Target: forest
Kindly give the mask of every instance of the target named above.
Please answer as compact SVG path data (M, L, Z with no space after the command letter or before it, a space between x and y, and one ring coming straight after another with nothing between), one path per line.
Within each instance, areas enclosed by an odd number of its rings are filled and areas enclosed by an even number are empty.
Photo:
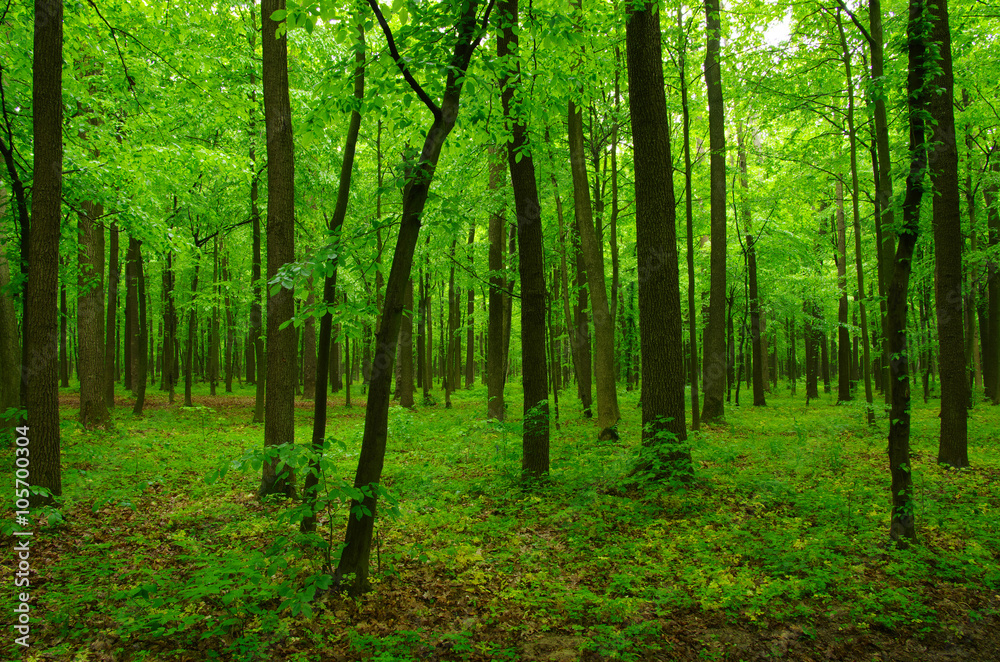
M1000 7L986 0L271 0L172 4L156 0L9 0L0 6L0 474L11 501L1 525L5 658L36 661L305 661L996 660L1000 633Z

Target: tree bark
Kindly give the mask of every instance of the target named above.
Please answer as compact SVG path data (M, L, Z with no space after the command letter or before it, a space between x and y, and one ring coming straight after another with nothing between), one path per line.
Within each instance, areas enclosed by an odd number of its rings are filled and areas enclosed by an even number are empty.
M20 373L21 347L14 302L9 293L10 279L10 270L7 258L7 247L8 239L2 227L0 227L0 413L20 406ZM0 422L0 441L4 441L9 429L12 430L18 423L16 417L4 422ZM6 192L0 187L0 217L5 215L7 203Z
M849 309L847 296L846 273L846 231L843 195L843 182L837 178L836 185L836 226L838 286L841 294L838 312L838 403L849 401L853 399L850 380L851 376L851 358L849 328Z
M401 358L400 375L400 406L413 409L414 407L413 342L413 284L412 278L408 280L404 296L404 310L399 340L399 350Z
M185 378L185 398L184 407L193 407L192 395L193 379L194 346L196 341L196 304L198 284L198 279L200 268L200 261L196 255L195 267L192 281L188 320L188 334L184 366Z
M707 45L704 70L709 108L711 254L711 271L708 324L704 336L703 376L705 400L701 418L706 422L722 419L724 415L723 391L725 386L726 355L725 342L726 248L726 170L724 108L720 58L721 0L705 0Z
M46 496L32 496L33 506L48 503L62 494L60 457L60 435L58 406L57 343L58 250L60 231L62 180L62 39L63 5L61 0L35 0L34 11L33 81L32 94L34 148L33 163L32 214L27 254L28 278L23 321L26 338L22 371L26 396L27 420L30 430L31 485L49 490Z
M139 348L136 358L136 376L134 382L136 400L133 409L133 415L137 416L141 415L144 404L147 383L148 357L146 349L149 343L149 335L144 265L142 260L141 247L142 242L130 237L129 252L133 255L138 307L138 316L136 334L137 344Z
M511 122L512 138L507 144L508 160L517 217L518 262L521 287L521 345L523 401L522 478L540 478L549 473L549 423L547 362L545 351L545 322L546 296L541 219L532 153L525 118L511 110L515 92L521 85L520 63L517 57L519 38L513 27L518 24L518 0L501 0L499 7L503 27L497 41L497 54L501 59L511 55L514 63L500 76L501 98L505 118Z
M676 248L675 209L669 129L664 88L659 14L654 3L645 3L641 9L630 6L626 30L627 58L635 170L636 227L642 378L641 404L643 445L646 453L639 467L656 475L684 480L693 472L690 449L686 442L684 379L678 263ZM724 345L720 375L724 378ZM720 307L720 329L724 320L724 310Z
M110 420L104 384L105 374L104 302L103 281L104 242L103 229L94 223L94 219L100 217L104 211L101 205L86 201L81 206L78 225L80 238L78 257L79 261L77 319L80 391L80 421L85 428L108 427Z
M477 0L470 0L456 26L458 36L445 83L442 103L439 108L424 95L426 104L432 108L434 120L426 135L420 159L406 178L400 228L386 289L383 309L376 338L376 354L369 389L364 431L354 487L370 491L362 501L352 501L343 550L335 576L339 581L349 574L354 576L351 592L359 593L368 589L369 562L376 510L377 490L383 468L387 437L387 423L393 363L402 315L405 286L409 279L422 213L444 141L454 126L459 108L459 99L467 67L478 41L474 36ZM385 32L390 31L375 0L368 0ZM392 53L398 66L404 66L398 54Z
M683 139L685 186L686 244L688 283L688 325L689 339L692 422L691 427L694 432L700 429L699 393L698 375L699 369L695 293L695 276L694 267L692 165L690 147L690 118L688 102L686 74L686 60L687 40L683 24L682 9L679 3L677 9L678 30L680 37L677 62L680 87L683 127ZM718 396L721 402L723 389L719 389Z
M987 289L988 323L984 331L985 336L984 349L984 376L987 396L994 406L1000 404L1000 265L995 257L988 262L987 270L988 284ZM998 208L998 185L992 184L984 187L988 230L988 244L994 251L1000 243L1000 208ZM994 162L991 169L1000 180L1000 163ZM1000 154L996 145L994 145L994 152Z
M475 354L475 325L474 321L475 305L475 287L469 287L467 291L467 306L465 323L466 331L465 389L471 389L474 382ZM474 258L473 248L475 236L475 224L470 229L468 243L469 272L474 274ZM412 309L412 282L410 288L410 306ZM409 324L412 328L412 314Z
M928 7L933 19L931 41L939 46L939 73L929 84L937 89L928 103L933 127L932 145L928 154L930 174L934 190L932 202L936 275L936 309L939 351L939 373L941 385L941 425L937 461L958 469L969 466L967 443L967 411L969 395L964 346L964 336L962 252L965 241L961 226L957 147L954 118L951 40L947 0L938 0Z
M263 84L267 155L267 281L271 281L285 264L294 261L294 158L288 80L287 34L274 38L278 24L270 18L273 12L285 9L285 0L262 0ZM267 359L264 429L265 448L294 443L294 413L296 349L295 328L290 324L281 329L294 316L294 289L282 287L276 292L269 291L266 321ZM261 482L258 492L260 496L279 495L291 496L294 492L294 476L275 459L264 462Z
M315 319L310 312L303 326L303 392L302 397L306 400L314 400L316 395L317 369L317 343L315 323ZM306 302L306 308L310 311L315 307L315 297L312 287L312 278L310 277L310 287Z
M487 419L503 421L505 417L504 386L504 321L503 289L505 284L504 272L505 226L503 195L498 193L503 185L504 174L503 163L498 157L498 149L490 148L489 188L494 194L498 208L490 214L488 227L489 251L489 302L487 346Z
M66 277L60 278L59 295L59 325L60 329L59 342L59 378L61 387L69 388L69 359L68 336L69 313L67 297Z

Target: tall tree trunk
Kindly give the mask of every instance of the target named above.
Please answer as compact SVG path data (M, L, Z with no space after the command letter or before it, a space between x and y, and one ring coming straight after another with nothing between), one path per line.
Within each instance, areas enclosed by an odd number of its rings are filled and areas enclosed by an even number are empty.
M32 495L33 505L40 505L62 495L60 456L60 437L58 403L57 344L58 249L60 232L62 181L62 39L63 5L61 0L35 0L34 11L33 82L32 94L34 150L33 161L32 216L27 248L28 278L23 320L25 336L22 370L30 435L31 485L49 490L46 496Z
M501 98L505 118L512 120L512 137L507 146L509 166L517 216L518 262L521 287L521 346L523 398L522 477L539 478L549 473L549 416L547 394L548 382L545 349L545 312L546 308L541 218L532 153L525 119L519 115L513 115L511 107L516 89L521 87L521 69L517 55L519 38L513 27L518 24L518 0L501 0L498 7L503 27L497 43L497 54L501 59L509 56L514 63L500 76ZM613 372L608 371L613 381Z
M196 341L196 304L198 284L198 279L200 268L200 261L196 255L195 267L192 281L190 307L188 321L188 334L184 366L185 380L185 398L184 407L193 407L192 395L193 379L194 346Z
M284 265L294 260L294 159L288 79L287 34L272 38L280 24L270 19L273 12L285 9L285 0L262 0L263 84L267 155L267 278L269 283ZM269 447L294 443L294 408L296 364L296 335L293 325L284 326L294 315L294 288L282 288L275 292L268 292L267 337L267 365L264 428L264 446ZM274 459L264 463L261 482L258 492L260 496L279 495L291 496L294 492L294 479L289 470Z
M928 155L931 180L935 191L932 203L936 276L936 309L939 351L939 369L941 385L941 424L937 462L957 468L969 466L967 443L967 411L969 395L964 346L964 337L962 251L965 239L962 232L960 210L961 201L958 181L958 159L953 106L953 82L951 40L947 0L938 0L932 5L927 5L933 19L931 41L939 45L939 71L930 84L939 91L931 97L929 108L933 122L932 146Z
M849 323L849 309L847 296L846 273L846 231L843 195L843 182L838 178L836 182L836 232L837 250L836 254L838 277L838 285L841 295L839 302L838 323L838 403L849 401L853 399L851 391L851 362L850 339L848 327Z
M892 280L893 260L895 253L894 212L892 198L891 160L884 77L884 42L881 11L881 0L869 0L869 22L871 41L871 71L875 140L877 155L877 175L875 179L875 211L876 233L879 244L878 258L879 292L881 297L882 327L886 326L887 305L884 299L888 283ZM887 344L883 341L882 361L885 365L884 377L888 377L888 367L890 360ZM892 399L891 392L894 382L886 378L886 404L891 405Z
M925 0L911 0L909 10L908 39L909 69L908 76L910 165L903 204L904 227L900 235L888 292L886 333L891 358L890 377L893 381L888 447L893 505L889 533L892 538L904 544L916 537L909 448L910 424L910 385L907 352L907 298L912 256L919 232L919 213L923 190L923 180L927 162L924 125L930 96L926 86L927 50L924 24Z
M59 345L59 364L60 386L69 388L69 360L68 337L69 312L67 297L66 277L60 278L59 295L59 324L60 328ZM64 260L59 261L65 264Z
M213 240L213 273L211 289L213 294L212 301L212 311L209 329L208 360L208 375L210 386L210 394L215 397L219 375L219 315L218 302L219 274L218 235Z
M503 163L496 148L491 146L490 153L489 176L489 188L494 194L498 208L490 214L488 228L489 250L489 299L486 376L487 380L487 418L503 422L505 416L504 385L504 376L505 360L503 354L505 348L504 337L504 292L505 280L504 276L505 222L503 201L505 197L497 194L504 184L504 172Z
M576 363L578 396L581 402L584 416L588 418L592 417L592 359L588 315L587 317L588 301L587 276L586 269L579 244L578 227L573 223L570 227L570 234L573 239L572 243L575 260L576 272L575 284L578 296L576 305L574 309L575 337L575 349L578 356Z
M475 306L475 287L469 287L467 293L467 308L465 324L466 328L466 352L465 375L465 389L471 389L474 382L475 354L475 324L474 320ZM475 224L470 229L468 243L469 272L474 274L474 255L473 248L475 236ZM412 309L412 282L410 288L410 305ZM410 323L412 328L412 317Z
M385 456L392 370L403 308L404 290L409 279L422 213L444 141L454 126L459 108L459 99L469 61L478 43L475 39L477 0L470 0L458 21L456 46L449 65L441 107L436 106L421 89L419 96L432 111L434 120L426 135L420 158L406 178L400 228L386 289L383 309L376 338L377 353L369 389L364 431L354 486L369 491L362 501L352 501L345 540L335 577L342 580L347 574L355 576L351 592L358 593L368 589L369 562L376 510L377 492ZM368 0L386 33L390 30L375 0ZM392 55L398 66L406 67L393 46Z
M607 295L603 255L594 222L589 192L583 136L582 110L570 99L568 111L568 134L571 170L573 185L575 219L579 233L589 289L594 330L595 375L597 388L599 439L604 440L618 438L614 428L620 418L614 370L614 333ZM580 10L582 0L574 0L573 4Z
M448 315L447 338L442 348L444 361L443 370L443 379L445 391L445 408L452 408L451 394L455 387L454 377L456 373L454 366L457 350L456 346L458 329L457 316L458 296L455 289L455 267L454 269L456 240L452 239L450 251L451 264L448 288Z
M253 284L253 296L250 309L250 341L253 347L253 362L256 372L252 375L255 385L255 405L252 423L264 423L265 411L267 363L263 331L262 300L263 292L262 283L262 266L260 209L258 205L259 187L259 178L255 175L252 180L250 194L252 238L252 257L251 276ZM255 146L256 130L254 114L256 107L255 92L251 92L251 117L249 127L251 141L250 152L251 165L255 168L256 162ZM251 84L254 84L254 76L251 72ZM251 51L254 45L251 37Z
M724 417L723 391L725 384L726 355L725 346L726 245L726 171L724 106L720 58L721 0L705 0L707 44L704 68L709 110L710 174L711 272L708 322L704 337L703 376L705 400L701 417L706 423Z
M317 369L317 342L314 318L310 312L303 326L303 399L314 400L316 395ZM307 309L311 311L315 305L315 297L312 285L312 278L310 277L309 293L306 302Z
M226 291L224 299L225 315L225 357L224 361L225 367L225 389L228 394L233 392L232 386L233 376L237 368L235 364L236 356L235 348L236 342L233 311L233 307L230 294L232 287L231 274L229 270L229 262L227 252L223 262L223 279L226 284Z
M626 31L627 57L635 171L636 229L642 371L642 436L647 455L642 461L641 468L657 475L685 479L693 472L690 449L686 442L684 379L678 263L676 248L675 209L669 129L664 90L659 14L654 3L645 3L640 10L630 5ZM724 378L724 345L720 375ZM720 306L720 329L724 311Z
M858 358L862 365L861 371L864 380L866 401L866 417L869 427L875 423L871 374L870 348L866 306L863 300L865 291L864 286L859 197L860 193L857 162L857 141L854 120L854 86L851 59L839 9L836 18L841 44L847 89L847 125L849 141L851 175L852 181L852 205L856 260L857 286L856 300L859 306L860 316L862 355Z
M102 206L85 200L81 206L78 225L80 238L78 258L79 262L77 320L79 356L80 402L80 420L84 427L107 426L111 421L105 397L106 393L104 386L105 373L104 302L103 279L104 241L103 229L95 224L94 220L103 214Z
M988 323L983 332L985 337L984 348L984 375L987 398L995 405L1000 404L1000 263L997 253L993 253L994 257L988 261L987 272L988 284L987 288L988 312ZM988 230L988 244L994 251L1000 243L1000 208L998 208L998 185L994 183L984 187ZM994 162L991 168L994 174L1000 179L1000 163ZM994 145L994 152L1000 154L996 145Z
M137 362L136 377L134 381L136 401L133 408L133 415L137 416L141 415L144 403L147 382L148 358L146 348L149 343L149 334L144 266L142 261L141 246L142 242L130 237L129 252L133 255L138 305L138 315L136 335L139 349L136 356Z
M400 406L412 409L414 404L413 348L412 344L413 332L413 285L412 278L408 280L404 296L404 309L399 340L399 352L401 357L400 376Z
M688 324L690 355L691 404L692 412L692 430L696 431L700 429L699 393L698 374L699 370L695 292L695 276L694 267L692 166L690 148L690 119L688 103L686 72L686 61L687 39L684 29L681 5L677 5L677 17L679 38L677 63L680 86L683 126L683 140L685 183L686 242L688 283ZM721 388L718 394L721 401Z
M18 331L14 300L10 294L10 270L7 258L7 249L8 237L0 225L0 413L20 406L20 370L21 352L20 337ZM11 419L5 423L0 424L0 442L6 442L5 436L18 424L17 419ZM0 218L5 215L7 203L6 192L0 184Z
M764 364L764 346L762 335L756 265L756 251L754 237L747 233L746 238L748 266L749 292L750 326L751 330L754 406L766 406Z
M166 255L166 263L162 278L163 282L162 287L164 294L164 335L163 342L164 348L162 357L163 365L163 378L164 386L168 392L168 403L173 405L175 396L175 389L177 382L176 360L177 318L173 293L175 280L175 276L172 266L172 252L169 248ZM109 337L114 332L109 331Z
M108 289L106 318L105 361L104 391L107 407L112 410L115 406L114 399L114 392L117 375L115 368L115 357L117 349L117 342L116 333L118 322L117 316L119 283L120 277L119 254L119 231L115 223L111 222L109 230L108 269Z

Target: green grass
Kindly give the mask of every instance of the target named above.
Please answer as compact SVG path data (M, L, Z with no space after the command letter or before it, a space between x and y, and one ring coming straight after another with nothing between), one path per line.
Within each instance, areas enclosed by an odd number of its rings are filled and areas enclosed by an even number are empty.
M929 649L965 639L969 650L995 650L1000 611L1000 458L1000 409L981 404L971 411L969 445L972 469L955 471L936 466L937 402L915 404L912 443L919 544L903 552L887 542L889 498L884 416L874 431L866 431L862 408L836 405L828 395L808 406L783 391L769 395L767 408L728 408L726 423L691 435L696 474L690 485L670 487L628 478L639 448L638 392L621 393L620 441L598 442L595 423L577 416L578 402L561 393L561 428L553 432L550 480L529 486L520 482L520 390L508 388L508 423L485 422L483 387L456 393L455 407L391 408L384 484L398 503L398 513L377 523L373 594L355 600L329 590L323 567L325 543L338 550L348 512L334 507L320 517L321 540L299 538L286 504L258 502L252 451L262 446L263 426L251 425L252 389L212 399L196 388L195 400L214 407L166 407L159 392L141 419L119 405L114 432L81 431L71 405L63 406L64 522L37 523L31 659L185 660L189 659L284 660L754 659L795 653L864 660L871 642L919 639ZM341 395L331 410L329 466L327 478L335 496L339 479L353 480L363 427L364 406L345 409ZM296 442L310 439L311 409L296 408ZM220 467L229 469L221 481L206 482Z

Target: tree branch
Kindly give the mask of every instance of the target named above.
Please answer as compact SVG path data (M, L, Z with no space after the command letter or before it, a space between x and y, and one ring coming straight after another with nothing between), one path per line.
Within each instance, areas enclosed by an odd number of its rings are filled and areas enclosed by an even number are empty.
M417 82L402 59L395 43L391 30L378 5L378 0L368 0L368 4L372 9L386 38L390 54L406 81L420 99L432 113L436 120L440 118L442 111Z

